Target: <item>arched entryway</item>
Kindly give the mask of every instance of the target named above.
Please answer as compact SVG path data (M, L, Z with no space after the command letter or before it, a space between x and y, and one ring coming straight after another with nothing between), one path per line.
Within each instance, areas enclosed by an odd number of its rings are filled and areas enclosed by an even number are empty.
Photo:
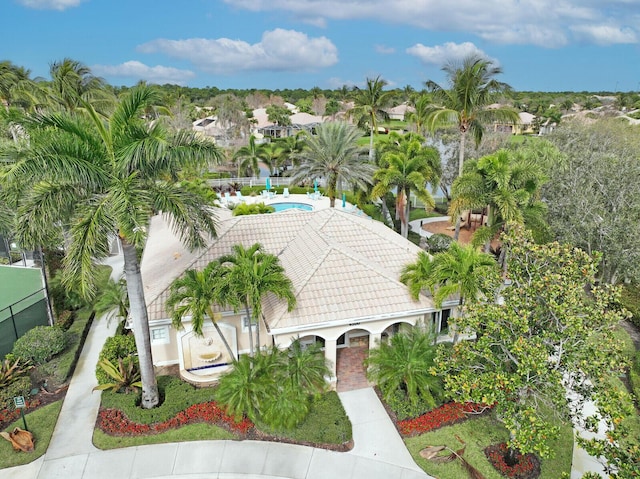
M370 333L362 329L352 329L341 335L337 340L336 367L337 383L336 387L338 392L348 391L368 387L370 384L366 377L366 370L363 363L368 356L369 349Z

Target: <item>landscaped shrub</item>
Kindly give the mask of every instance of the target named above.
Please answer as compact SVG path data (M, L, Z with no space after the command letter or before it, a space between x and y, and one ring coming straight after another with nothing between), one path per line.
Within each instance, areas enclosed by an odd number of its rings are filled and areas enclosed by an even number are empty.
M144 409L140 407L140 394L134 395L119 394L106 391L102 393L102 408L122 410L130 421L143 424L151 424L163 422L169 420L192 405L211 401L213 397L213 390L209 388L196 388L192 385L172 376L159 376L157 379L161 405L151 409Z
M436 253L444 251L449 248L453 240L452 237L442 233L436 233L429 237L426 241L426 250L430 253Z
M387 396L386 403L395 414L398 420L403 420L418 417L434 407L434 402L435 398L427 398L420 396L416 402L412 403L402 391L397 389Z
M132 361L135 367L138 367L137 349L136 348L134 335L117 335L112 337L107 338L99 356L99 361L106 360L114 364L118 364L119 359L123 359L123 364L127 369ZM113 382L113 379L106 373L104 369L97 365L96 368L96 378L100 385Z
M321 395L312 397L307 417L292 430L273 429L263 423L258 423L257 427L263 432L281 438L312 444L318 444L342 445L352 440L352 426L345 412L339 397L335 391L330 391Z
M13 400L14 397L19 396L29 397L32 386L31 380L29 376L21 376L7 386L0 388L0 409L7 409L12 410L15 408Z
M43 364L64 350L66 343L65 333L60 327L54 326L37 326L30 330L15 342L12 352L15 357L20 358L26 361L31 361L37 365Z
M263 203L255 203L251 204L243 203L239 203L233 210L233 216L260 214L272 213L275 212L275 207L266 205Z

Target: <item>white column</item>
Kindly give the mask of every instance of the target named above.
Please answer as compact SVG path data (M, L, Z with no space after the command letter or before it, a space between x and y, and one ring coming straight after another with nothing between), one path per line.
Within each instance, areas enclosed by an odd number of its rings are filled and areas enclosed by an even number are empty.
M329 380L332 385L335 385L337 381L337 374L336 370L337 360L337 340L325 340L325 358L328 364L329 369L331 372L331 376Z
M370 333L369 336L369 349L373 349L378 348L381 340L381 334L383 333Z

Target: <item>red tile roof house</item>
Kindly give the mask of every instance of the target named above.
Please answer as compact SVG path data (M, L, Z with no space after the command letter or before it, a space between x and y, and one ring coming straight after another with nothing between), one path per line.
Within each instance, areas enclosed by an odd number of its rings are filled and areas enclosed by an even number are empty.
M287 347L295 337L305 342L321 342L332 369L331 383L335 386L337 381L336 362L339 350L355 346L375 347L384 335L392 334L403 324L414 325L420 321L443 329L457 301L445 303L442 311L436 310L431 298L422 295L416 302L411 298L407 287L399 281L402 266L415 260L420 249L378 221L334 209L315 211L290 210L280 213L231 217L228 211L220 210L218 236L204 251L192 253L187 252L160 216L153 217L141 266L148 312L154 365L161 366L178 364L181 376L192 382L210 383L230 367L231 361L210 321L205 322L204 337L197 337L191 329L189 318L183 318L184 329L179 331L173 328L165 306L171 282L189 268L203 268L211 261L231 252L233 244L243 244L246 248L257 242L261 243L267 252L277 255L293 285L298 304L291 312L287 312L286 303L272 296L266 296L263 305L264 320L260 324L260 338L263 346ZM248 328L244 312L222 311L218 323L236 355L249 353Z

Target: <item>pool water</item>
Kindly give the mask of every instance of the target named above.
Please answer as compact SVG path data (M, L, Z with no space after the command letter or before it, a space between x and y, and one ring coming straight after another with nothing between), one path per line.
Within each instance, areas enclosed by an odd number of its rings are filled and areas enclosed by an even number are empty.
M304 203L288 202L282 202L280 203L275 203L268 205L275 208L275 212L278 212L290 209L301 209L307 211L313 211L313 206Z

